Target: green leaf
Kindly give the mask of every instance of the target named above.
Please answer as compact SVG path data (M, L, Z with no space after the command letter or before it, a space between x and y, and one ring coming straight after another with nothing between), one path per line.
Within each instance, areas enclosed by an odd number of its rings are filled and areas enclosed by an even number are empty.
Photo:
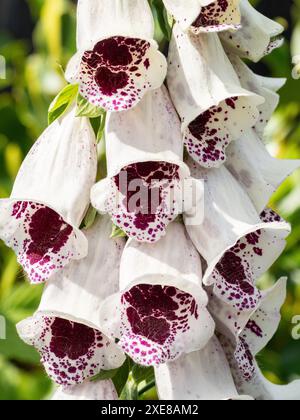
M125 232L117 226L113 224L112 232L110 238L110 239L123 238L127 236Z
M92 382L105 380L112 379L115 377L119 370L120 369L111 369L113 370L102 371L98 374L91 378L91 380Z
M137 364L135 364L132 369L132 374L133 378L137 384L138 384L143 381L149 382L154 380L154 371L153 367L144 367Z
M82 228L89 229L93 225L97 215L97 210L90 205L90 206L87 212L82 224Z
M112 380L119 396L121 396L121 395L126 384L128 380L130 371L130 361L127 357L124 363L118 370L115 376L113 376Z
M106 119L107 113L105 112L101 115L100 119L101 117L100 125L97 134L97 143L99 143L102 139L104 135L105 127L106 123Z
M64 88L62 90L56 97L51 104L48 111L48 122L49 124L53 123L56 119L63 115L74 101L78 93L78 85L70 85L72 84L68 85Z
M168 41L170 41L172 36L172 27L173 21L168 14L166 9L165 8L163 3L162 0L151 0L151 4L153 12L160 29L164 36Z
M94 105L93 105L80 95L78 95L77 104L77 109L76 116L79 117L97 118L105 114L105 110L101 108Z

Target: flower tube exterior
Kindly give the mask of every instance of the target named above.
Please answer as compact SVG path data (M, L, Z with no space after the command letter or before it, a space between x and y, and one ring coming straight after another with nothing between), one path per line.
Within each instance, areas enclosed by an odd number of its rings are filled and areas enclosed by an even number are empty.
M186 148L194 160L203 166L209 168L222 166L226 159L226 150L231 141L238 139L244 131L255 125L259 116L258 106L264 102L264 98L242 88L239 80L216 34L189 35L183 32L178 25L175 25L169 51L168 87L175 106L181 118L183 135Z
M261 297L261 292L255 287L255 280L267 270L281 253L286 245L285 238L290 234L290 225L281 220L279 216L271 210L266 210L259 216L251 201L243 189L225 167L207 171L192 161L190 165L192 176L198 179L204 179L204 220L202 224L186 225L187 231L198 251L207 263L207 269L204 275L203 283L208 286L213 286L215 294L221 299L242 311L247 311L255 308Z
M157 387L160 400L252 400L251 396L239 396L235 386L225 354L217 338L213 337L209 342L206 347L199 351L182 356L176 361L170 362L155 368L155 374Z
M281 318L280 313L280 309L285 300L286 294L286 279L282 278L276 283L274 287L264 292L262 300L256 311L252 314L243 330L241 331L238 337L234 339L228 335L227 336L221 336L221 342L228 358L236 385L239 392L245 392L250 394L257 400L300 400L300 381L295 381L285 386L276 385L268 381L263 375L255 359L257 355L271 339L277 330ZM218 312L219 321L217 321L217 325L228 322L228 317L223 317L221 321L222 314Z
M203 32L219 32L229 30L229 29L234 30L240 27L241 18L239 6L240 0L189 0L188 8L185 0L163 0L166 8L169 12L180 25L183 30L189 29L196 34Z
M111 223L108 217L99 218L93 226L85 232L89 242L89 254L81 263L73 262L50 280L45 289L39 308L33 317L25 320L18 324L18 332L23 341L35 347L41 355L41 360L49 376L57 383L65 387L77 385L94 376L102 370L108 370L118 368L123 364L125 357L119 346L105 336L102 325L99 321L99 312L102 304L107 297L118 290L119 264L124 243L123 239L113 240L109 239Z
M79 83L79 90L82 96L92 104L113 112L127 110L135 106L141 99L147 91L159 88L162 84L166 75L166 58L158 51L158 46L154 39L154 23L150 7L147 0L92 0L79 0L77 10L77 52L68 65L66 72L66 79L71 83Z
M43 282L66 265L72 260L77 260L85 257L87 253L87 240L79 228L90 202L89 193L96 177L97 160L95 135L88 120L84 118L76 118L74 109L49 126L37 141L25 159L17 176L10 198L0 200L0 236L8 246L14 249L20 263L33 284Z
M300 160L277 159L271 156L253 128L252 129L245 133L243 137L229 146L226 167L236 179L248 194L258 213L262 212L268 204L272 195L278 188L284 180L300 167Z
M122 257L120 273L120 292L107 300L101 311L102 323L106 325L106 335L120 339L119 344L122 348L136 363L146 366L156 366L178 358L182 354L193 352L204 347L213 335L214 331L214 324L206 308L208 301L201 282L202 274L200 257L187 236L183 225L175 222L169 225L167 235L160 241L155 244L145 244L130 240L127 244Z
M287 79L279 78L272 78L262 77L253 73L251 69L237 56L233 54L229 54L230 60L240 80L242 87L251 91L265 98L265 102L258 106L259 114L259 118L254 127L257 132L260 136L263 136L265 128L269 121L273 113L276 109L279 103L280 98L277 91L283 87Z
M221 38L224 45L236 54L244 58L247 58L255 62L257 62L276 48L282 46L283 42L283 38L280 36L284 30L283 26L261 14L250 4L248 0L240 0L241 12L241 29L235 32L225 32L221 34Z
M90 382L92 381L87 381L79 385L77 385L67 388L59 387L51 399L55 401L60 400L74 400L93 401L97 401L118 400L118 396L115 388L111 380L104 380L102 381L98 381Z
M165 87L152 92L148 93L138 106L131 111L109 115L106 130L106 149L108 176L93 187L91 194L92 205L100 212L109 213L112 217L113 222L126 232L128 236L142 242L155 242L165 235L166 226L182 212L182 191L184 182L189 176L189 169L183 162L183 146L178 117Z

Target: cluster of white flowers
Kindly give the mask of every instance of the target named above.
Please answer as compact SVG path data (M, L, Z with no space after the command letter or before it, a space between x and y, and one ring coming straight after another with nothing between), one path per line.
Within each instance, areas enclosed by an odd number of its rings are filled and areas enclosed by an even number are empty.
M285 299L286 279L281 279L271 290L261 291L255 286L258 279L275 261L284 249L291 227L268 207L270 197L285 178L300 166L300 161L277 160L270 156L262 141L264 129L279 100L277 92L285 81L255 75L243 61L243 57L256 62L281 44L282 27L259 13L245 0L162 0L174 23L167 59L154 39L154 20L148 0L78 0L77 51L67 67L66 80L78 86L81 97L89 104L107 111L105 133L107 176L101 180L97 176L97 141L89 119L78 115L75 104L49 126L26 157L18 175L10 198L0 201L0 236L16 253L32 284L47 282L37 313L18 324L19 337L39 350L46 372L60 387L53 399L118 399L112 380L90 381L101 372L122 367L127 354L136 364L154 367L159 397L164 400L181 399L199 400L300 399L300 382L280 387L272 384L264 378L255 360L257 354L273 336L280 321L280 309ZM198 189L204 181L204 193L194 205L202 207L203 216L200 223L190 223L192 208L182 206L182 185L187 179ZM81 227L90 204L100 213L89 227ZM112 222L125 233L122 237L111 239ZM183 217L178 218L178 208L182 208ZM137 190L143 192L135 200Z

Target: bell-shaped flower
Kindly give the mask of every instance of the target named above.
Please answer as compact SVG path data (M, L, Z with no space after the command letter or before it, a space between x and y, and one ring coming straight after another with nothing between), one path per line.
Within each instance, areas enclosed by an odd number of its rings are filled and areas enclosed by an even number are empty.
M258 105L264 103L264 98L242 88L239 80L231 64L224 51L220 41L216 34L189 35L181 31L179 26L175 25L169 51L168 87L175 106L181 118L185 145L192 158L203 166L208 168L221 166L226 160L226 150L231 141L239 138L245 130L254 126L259 117Z
M135 106L147 91L160 87L165 79L167 66L165 57L159 52L157 43L154 39L154 23L152 13L147 0L79 0L77 11L77 52L68 65L66 72L66 78L71 83L79 83L79 90L82 96L92 104L103 108L109 111L118 111L127 110Z
M238 395L225 354L217 338L213 337L203 350L181 356L179 359L165 364L155 368L156 384L160 400L253 400L248 396L242 396Z
M283 87L287 80L283 78L273 78L263 77L256 74L237 56L233 54L229 54L230 60L240 80L240 82L243 88L251 91L265 98L265 102L258 106L259 114L259 118L254 127L257 132L260 136L263 136L265 128L269 121L273 113L276 109L279 103L280 95L276 92Z
M280 386L273 384L266 379L261 372L255 359L257 355L266 345L274 335L278 327L281 318L280 314L280 310L286 298L286 279L282 278L276 283L274 287L262 293L262 299L257 309L250 317L247 323L237 336L230 336L222 326L235 323L233 320L238 318L239 313L232 313L233 319L229 319L230 317L229 312L216 312L218 328L222 330L221 342L228 358L236 385L239 392L248 394L257 400L299 400L300 396L300 381L296 381L286 386Z
M92 204L98 211L110 214L114 223L126 232L128 236L142 242L154 242L159 240L165 233L166 226L177 217L182 205L182 191L185 179L189 178L189 169L183 162L183 145L178 117L166 90L164 87L146 95L138 106L132 110L120 113L111 113L108 118L106 129L106 149L108 176L93 187L91 195Z
M59 400L74 400L97 401L102 401L118 400L118 395L114 386L111 380L104 380L100 381L85 381L84 383L67 388L60 387L55 393L51 399L56 401Z
M293 57L292 64L294 64L294 66L292 74L293 78L296 80L300 79L300 55L297 55Z
M225 32L221 34L221 38L225 46L238 55L256 62L260 61L264 56L270 53L275 49L283 45L283 40L281 35L284 30L283 26L261 14L250 4L248 0L240 0L241 14L241 29L235 32Z
M25 159L17 176L10 199L0 200L0 236L9 247L13 248L17 255L19 262L27 273L32 283L38 283L46 280L54 273L61 269L73 259L77 260L85 257L87 253L87 240L79 228L88 207L90 199L89 192L96 178L97 160L95 135L88 119L75 117L74 109L66 115L57 120L50 126L46 130L35 144Z
M226 167L241 185L247 193L259 214L263 211L268 204L272 195L278 188L284 180L296 170L300 168L300 160L295 160L277 159L272 157L259 137L255 130L251 129L244 134L238 141L232 143L228 149Z
M241 18L239 4L240 0L189 0L187 7L186 0L163 0L164 4L168 11L180 25L183 30L189 29L197 34L203 32L217 32L229 30L234 30L240 28Z
M34 316L23 321L17 325L18 332L23 341L35 347L41 355L41 360L47 373L56 383L65 387L79 384L96 375L102 370L108 370L118 368L123 364L125 357L119 346L105 336L99 317L99 313L101 305L107 297L118 290L119 265L124 242L120 239L115 241L110 239L111 225L109 218L105 217L98 220L93 226L85 232L89 242L89 252L87 257L80 262L74 261L56 275L47 284L39 308Z
M207 269L204 275L203 282L206 286L212 286L215 295L241 311L248 311L255 308L261 297L261 292L255 287L255 281L274 263L285 247L286 243L285 238L290 234L290 225L281 220L272 210L266 210L259 216L254 206L244 190L225 167L211 170L205 170L195 163L191 162L191 174L198 179L204 179L204 220L202 224L186 225L189 234L200 255L204 258L207 264Z
M120 340L119 344L126 353L138 364L146 366L156 366L177 359L180 355L192 352L204 347L213 335L214 331L214 324L206 308L208 301L207 296L202 287L202 273L200 257L190 241L182 224L175 222L168 227L167 235L160 241L155 244L148 244L140 243L131 239L127 244L122 257L120 271L120 292L106 301L101 310L101 318L106 330L106 334Z

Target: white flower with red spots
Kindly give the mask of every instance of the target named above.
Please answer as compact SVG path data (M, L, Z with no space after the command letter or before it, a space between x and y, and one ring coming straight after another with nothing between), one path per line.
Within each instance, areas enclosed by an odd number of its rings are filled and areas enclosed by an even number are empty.
M241 19L239 7L239 0L189 0L188 8L184 0L163 0L166 8L169 12L184 30L189 29L195 33L206 32L218 32L228 30L234 30L239 28Z
M35 347L41 355L41 360L48 374L56 383L65 387L81 383L97 374L102 370L108 370L118 368L123 364L125 357L121 349L104 335L102 326L99 322L99 312L102 302L109 296L118 290L119 267L121 254L124 246L124 239L110 240L111 224L108 217L98 219L93 226L85 232L89 242L89 254L81 263L73 262L50 280L46 287L37 313L31 318L25 320L18 324L18 331L20 336L26 343Z
M162 85L166 75L166 59L158 50L158 46L154 39L154 24L152 14L147 0L92 0L81 0L78 2L77 43L78 51L69 63L66 73L67 80L72 83L79 83L80 94L92 104L103 108L109 111L121 111L130 109L138 103L147 91L156 89Z
M165 235L167 225L175 219L181 211L184 182L189 176L189 169L183 162L183 146L178 117L165 87L153 92L149 92L137 107L130 111L109 115L106 127L106 151L108 171L108 177L94 186L91 193L92 204L98 211L110 214L114 223L124 230L128 236L142 242L155 242Z
M234 383L230 369L223 349L217 338L213 337L204 349L182 356L177 360L160 366L155 368L155 375L158 392L160 400L252 400L252 397L244 395L239 395Z
M279 325L281 319L280 310L286 298L286 279L280 279L274 287L266 291L262 292L262 299L259 305L249 318L243 328L238 333L228 335L228 331L233 331L234 320L238 319L239 313L220 311L215 312L214 315L217 319L218 328L222 333L221 342L228 358L236 385L239 392L252 395L257 400L298 400L300 397L300 381L296 381L285 386L274 385L265 378L261 372L255 359L257 355L266 345L271 339L275 333Z
M169 226L167 235L159 242L153 245L139 243L131 239L127 244L122 257L120 272L120 293L108 298L101 310L101 319L107 335L118 338L120 347L137 363L146 366L156 366L178 358L182 354L193 352L204 347L212 336L214 331L214 324L206 308L208 302L206 294L202 288L201 281L202 275L200 258L186 234L183 225L175 222Z
M87 253L87 240L79 228L89 204L89 191L95 180L97 163L95 135L88 120L84 118L75 118L75 110L71 110L68 114L57 120L50 126L46 130L35 144L24 161L16 179L10 199L0 200L0 236L16 253L19 261L33 284L45 281L53 274L69 263L72 259L77 260L85 257Z
M283 39L281 35L284 30L283 26L261 14L250 4L248 0L240 0L241 12L242 17L241 24L241 29L235 32L224 32L221 34L221 38L225 46L233 52L241 57L257 62L266 55L270 53L275 49L282 46L283 42Z
M255 287L255 282L273 263L282 252L286 244L285 238L290 234L290 226L271 210L265 210L260 216L247 195L242 188L225 167L219 169L205 170L190 160L191 175L198 179L204 179L205 185L204 221L201 225L185 226L194 244L201 255L207 261L207 269L204 275L203 281L206 286L213 286L214 292L218 297L241 311L247 311L255 309L261 297L260 291Z
M179 26L175 25L169 51L168 85L172 100L181 118L184 141L186 148L193 159L203 166L209 168L222 166L226 159L226 150L231 141L236 140L248 129L255 125L259 117L258 106L264 102L264 98L250 91L243 89L233 68L224 51L217 35L213 34L189 35L183 32Z

